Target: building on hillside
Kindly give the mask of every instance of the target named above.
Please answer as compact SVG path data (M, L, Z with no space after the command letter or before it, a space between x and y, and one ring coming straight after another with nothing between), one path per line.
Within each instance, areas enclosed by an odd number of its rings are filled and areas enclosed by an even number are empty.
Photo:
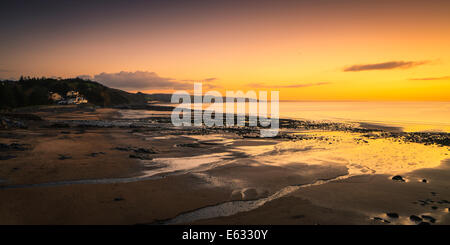
M67 100L67 104L86 104L88 102L85 98L80 96L79 98L78 96L74 98L70 98Z
M50 99L55 102L57 101L61 101L62 100L62 96L57 93L54 93L50 92L49 99Z
M74 91L69 91L66 93L66 97L76 97L80 96L79 93L80 92Z
M68 91L65 98L63 98L60 96L59 95L60 99L58 100L56 100L52 98L53 101L56 102L61 105L74 104L84 104L88 103L88 100L83 97L78 91ZM58 97L52 93L51 96L55 96L56 99Z

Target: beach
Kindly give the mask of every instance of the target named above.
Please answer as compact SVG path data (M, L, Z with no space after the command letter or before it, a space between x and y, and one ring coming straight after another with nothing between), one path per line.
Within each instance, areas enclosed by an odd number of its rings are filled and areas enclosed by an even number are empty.
M0 169L0 205L0 224L274 224L342 225L353 224L450 224L450 191L448 187L450 177L449 136L447 132L405 132L398 128L364 122L317 122L288 119L280 120L280 134L273 138L259 138L257 129L250 127L174 127L170 121L171 108L154 106L145 110L129 108L103 108L91 106L49 106L20 111L2 116L9 120L0 131L1 154Z

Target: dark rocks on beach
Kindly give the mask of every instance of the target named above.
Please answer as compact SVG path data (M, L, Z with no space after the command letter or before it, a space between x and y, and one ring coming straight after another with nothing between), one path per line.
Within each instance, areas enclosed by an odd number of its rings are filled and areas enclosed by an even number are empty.
M25 144L20 144L16 143L8 144L10 145L6 144L0 143L0 151L9 151L7 150L16 151L24 151L29 149L29 145Z
M402 176L398 175L395 176L394 177L393 175L392 180L401 182L405 182L405 181Z
M4 129L15 128L23 128L21 129L27 128L27 125L22 121L15 120L11 118L0 116L0 128Z
M434 217L427 215L421 215L422 218L429 221L429 222L434 223L436 222L436 219Z
M379 217L376 217L372 218L376 221L379 221L385 223L390 223L390 221L384 219Z
M427 201L419 200L421 206L424 206L429 204L429 202Z
M146 154L139 153L137 154L130 154L129 157L130 158L138 159L143 160L150 160L154 159Z
M101 152L95 152L88 154L89 156L94 157L95 157L101 154L103 155L107 153Z
M430 225L430 223L426 222L421 222L417 225Z
M27 137L23 134L19 134L15 132L0 132L0 138L15 139L21 139L25 137Z
M23 113L4 113L0 116L8 117L9 118L25 120L36 121L42 121L42 118L38 116L33 114Z
M135 153L142 154L155 154L158 152L152 149L142 148L126 147L116 147L113 149L121 151L134 151Z
M391 218L399 218L399 215L396 213L387 213L386 215Z
M131 149L124 147L116 147L113 149L120 151L128 151Z
M7 160L12 159L17 157L18 156L10 155L0 155L0 160Z
M133 150L135 151L133 152L138 153L152 154L156 154L157 152L151 149L139 148L138 148Z
M446 204L450 203L449 201L444 199L445 200L441 200L437 202L440 204Z
M415 215L412 215L409 217L411 221L418 223L423 221L423 219Z
M177 144L176 147L186 147L199 148L200 146L200 144L198 143L184 143L180 144Z
M293 219L301 219L305 217L305 215L295 215L290 217Z
M70 128L70 125L66 123L54 123L48 126L46 127L51 128Z
M71 159L72 157L67 155L59 154L59 158L57 159L62 160Z
M379 221L383 221L383 219L379 217L375 217L372 219Z

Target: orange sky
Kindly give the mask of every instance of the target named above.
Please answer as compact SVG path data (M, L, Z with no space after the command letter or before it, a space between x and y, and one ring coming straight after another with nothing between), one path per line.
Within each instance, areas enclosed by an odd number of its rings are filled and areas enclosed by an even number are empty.
M123 6L104 10L104 16L97 11L76 13L60 24L56 23L51 12L13 27L2 26L0 73L1 78L16 77L20 75L74 77L80 75L141 71L154 72L161 77L170 78L176 81L217 78L210 83L214 89L224 93L225 90L268 90L275 89L280 91L280 98L284 100L431 100L450 101L450 4L446 1L345 1L341 2L331 1L265 1L260 3L195 5L188 7L174 4L157 6L131 6L126 13ZM136 89L125 88L130 91L165 92L172 90L140 87ZM370 68L353 71L343 71L353 65L366 65ZM68 8L60 11L77 11Z

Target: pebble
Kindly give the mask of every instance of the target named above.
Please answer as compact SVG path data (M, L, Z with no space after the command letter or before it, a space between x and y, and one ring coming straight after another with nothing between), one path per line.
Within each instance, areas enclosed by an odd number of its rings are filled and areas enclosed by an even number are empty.
M62 160L71 159L72 157L67 155L59 154L59 158L57 159Z
M396 181L405 182L405 181L402 176L398 175L395 176L394 177L393 175L392 180Z
M410 218L410 220L416 222L416 223L421 222L422 222L422 218L419 217L415 215L411 215Z
M421 222L417 225L430 225L430 223L426 222Z
M436 219L434 217L427 215L421 215L422 218L431 222L431 223L435 223Z
M391 218L399 218L399 215L396 213L387 213L386 215Z

